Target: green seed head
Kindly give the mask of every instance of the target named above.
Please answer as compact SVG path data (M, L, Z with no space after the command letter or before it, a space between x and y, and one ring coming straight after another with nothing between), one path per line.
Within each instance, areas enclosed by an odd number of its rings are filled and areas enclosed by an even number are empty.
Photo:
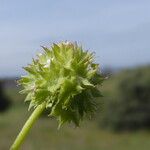
M52 48L41 47L44 49L44 53L38 55L37 59L33 59L31 64L24 68L28 73L25 77L24 75L19 82L25 88L20 92L27 93L26 101L30 101L29 109L32 107L36 108L36 107L46 101L46 108L49 112L51 116L55 116L59 121L59 126L66 122L73 122L77 126L78 126L83 117L87 115L91 115L95 111L96 107L95 98L101 96L98 87L102 82L104 78L100 74L99 70L99 66L93 62L93 53L85 51L79 46L75 43L62 42L58 44L53 44Z

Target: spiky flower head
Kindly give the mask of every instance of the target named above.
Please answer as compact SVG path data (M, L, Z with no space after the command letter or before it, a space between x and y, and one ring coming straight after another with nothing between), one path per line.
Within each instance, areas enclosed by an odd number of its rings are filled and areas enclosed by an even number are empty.
M98 86L103 82L103 78L100 74L99 65L94 63L94 58L93 53L88 52L83 50L81 46L79 46L75 43L66 42L62 42L58 44L53 44L51 48L43 47L44 53L40 53L37 58L33 60L31 64L24 68L28 73L27 75L22 77L19 83L23 85L24 89L21 93L27 93L27 97L26 97L25 101L30 101L29 109L32 107L36 108L36 107L44 102L46 103L46 108L51 116L55 116L59 121L59 126L66 122L73 122L77 127L84 116L94 114L96 107L95 97L101 96Z

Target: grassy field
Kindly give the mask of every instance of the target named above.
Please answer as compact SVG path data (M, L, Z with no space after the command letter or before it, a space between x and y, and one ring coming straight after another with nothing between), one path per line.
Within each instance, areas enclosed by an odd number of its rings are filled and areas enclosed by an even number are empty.
M150 131L141 131L129 133L128 132L120 133L115 133L100 129L96 120L87 121L87 120L82 123L80 128L75 128L71 125L66 125L59 130L57 130L58 123L55 119L45 117L41 117L33 127L30 132L27 138L21 148L21 150L150 150ZM0 114L0 150L8 150L18 133L21 128L31 112L27 112L27 106L23 102L24 96L18 95L18 90L14 89L7 89L6 93L12 100L12 104L10 109L6 112ZM112 88L113 86L113 80L112 84L106 82L105 89L109 89L111 84Z
M94 121L90 122L86 121L82 124L81 128L75 128L68 126L62 127L58 132L57 127L57 122L48 118L40 118L36 125L32 129L21 149L24 150L134 150L132 149L139 150L148 150L150 147L150 133L143 131L131 133L125 133L119 134L111 133L107 131L100 130ZM0 115L0 150L8 150L11 144L24 122L27 118L30 112L27 112L25 107L20 107L14 106L6 113Z

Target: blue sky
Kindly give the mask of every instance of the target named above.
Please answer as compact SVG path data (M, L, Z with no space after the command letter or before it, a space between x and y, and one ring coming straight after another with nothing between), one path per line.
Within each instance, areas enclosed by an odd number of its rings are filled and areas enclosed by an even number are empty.
M58 42L63 40L76 41L83 45L83 47L96 53L96 61L101 64L102 67L109 66L116 68L117 67L130 67L150 63L150 8L150 0L102 0L63 0L59 1L53 0L12 0L14 1L6 0L0 0L0 76L12 76L24 74L22 67L31 62L31 58L35 56L37 52L41 51L40 45L50 46L54 42Z

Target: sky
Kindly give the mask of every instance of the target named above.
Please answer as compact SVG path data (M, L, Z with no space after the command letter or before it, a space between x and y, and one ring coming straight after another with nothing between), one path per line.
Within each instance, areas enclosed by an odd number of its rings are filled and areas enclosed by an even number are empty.
M38 52L41 52L41 45L49 47L52 43L66 40L71 41L76 41L86 49L95 52L96 61L99 63L102 68L107 67L117 68L132 67L140 65L150 64L150 0L72 0L24 0L0 0L0 77L11 76L18 76L24 74L22 67L30 63L32 58L35 57Z

